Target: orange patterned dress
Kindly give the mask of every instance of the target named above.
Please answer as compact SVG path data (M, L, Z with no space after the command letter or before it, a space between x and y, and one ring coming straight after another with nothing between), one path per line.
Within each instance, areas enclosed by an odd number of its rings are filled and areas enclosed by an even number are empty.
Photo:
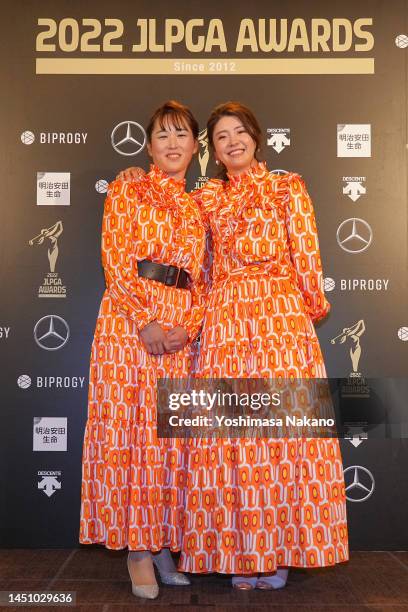
M313 206L302 177L294 173L283 175L271 174L262 163L242 175L229 177L229 181L210 180L197 196L212 232L214 249L212 281L201 337L199 375L203 377L225 378L326 377L326 371L313 323L325 315L330 307L322 290L322 271ZM244 574L275 571L277 566L318 567L333 565L348 559L348 545L345 492L341 454L338 438L215 438L192 439L189 455L189 475L184 543L179 569L190 572L214 572Z
M156 381L158 377L186 377L191 368L194 340L201 326L204 307L204 298L201 274L205 243L205 231L196 202L185 191L185 182L171 179L153 165L151 171L140 181L135 183L116 181L110 185L105 203L102 232L102 258L106 282L106 289L100 307L91 354L88 413L83 448L80 530L80 542L84 544L100 543L111 549L149 550L157 551L164 547L180 551L184 522L184 497L187 473L185 440L179 439L158 439L156 428ZM156 356L147 353L138 333L145 325L156 319L166 331L181 324L189 333L189 342L179 353ZM192 286L187 289L177 288L138 276L137 261L143 259L184 268L190 275Z

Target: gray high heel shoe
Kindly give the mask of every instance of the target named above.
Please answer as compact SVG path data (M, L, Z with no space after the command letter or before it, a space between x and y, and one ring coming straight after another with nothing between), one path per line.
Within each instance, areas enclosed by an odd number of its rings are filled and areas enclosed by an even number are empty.
M132 592L134 596L147 599L156 599L159 594L159 587L157 583L152 585L136 585L133 581L131 576L130 567L130 552L127 558L127 565L129 574L131 579L132 587Z
M157 569L159 573L162 584L173 586L188 586L192 584L189 578L182 573L177 571L172 572L164 571L160 568L160 559L157 559L154 554L152 556L153 562Z

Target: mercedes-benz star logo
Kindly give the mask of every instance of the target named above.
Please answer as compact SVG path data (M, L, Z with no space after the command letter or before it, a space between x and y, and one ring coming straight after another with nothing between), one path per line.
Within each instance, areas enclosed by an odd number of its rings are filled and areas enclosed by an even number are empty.
M346 498L352 502L361 502L365 501L374 493L375 483L373 475L369 470L361 466L349 466L344 471Z
M38 346L45 350L57 350L63 347L68 341L70 334L69 326L64 319L56 315L46 315L37 322L34 328L34 338Z
M113 130L111 136L111 142L115 151L124 156L134 156L142 151L146 142L146 135L145 131L141 125L133 121L124 121L117 125Z
M365 251L370 246L372 239L372 229L368 223L362 219L356 218L349 218L342 222L338 228L337 233L337 241L340 247L345 251L349 253L359 253Z

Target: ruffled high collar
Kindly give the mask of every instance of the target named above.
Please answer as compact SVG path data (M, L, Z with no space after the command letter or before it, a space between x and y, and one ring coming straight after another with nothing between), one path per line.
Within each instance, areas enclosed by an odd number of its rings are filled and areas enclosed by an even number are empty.
M186 181L185 179L177 180L170 176L156 165L151 163L149 172L146 176L150 178L154 183L158 184L166 191L171 191L175 195L182 195L185 191Z
M242 186L263 178L268 174L268 170L265 162L258 162L252 166L248 169L238 174L234 175L227 173L227 177L230 185L232 187L238 188Z
M248 223L244 216L244 211L247 207L269 209L279 206L278 195L272 187L267 167L264 162L259 162L243 172L236 175L227 175L229 179L219 197L219 206L217 210L217 222L223 237L223 243L227 252L234 252L235 245L237 235L241 236L247 231Z

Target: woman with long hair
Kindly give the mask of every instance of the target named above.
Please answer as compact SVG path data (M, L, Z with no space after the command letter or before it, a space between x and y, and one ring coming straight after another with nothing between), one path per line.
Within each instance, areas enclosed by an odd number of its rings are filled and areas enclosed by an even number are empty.
M97 320L91 355L88 413L83 448L80 536L81 544L99 543L110 549L129 549L128 566L134 595L152 599L159 595L153 565L157 566L163 583L178 585L190 584L188 578L177 571L169 551L181 551L184 519L184 501L187 473L185 440L157 437L156 384L158 378L187 376L191 369L193 356L192 344L201 326L204 306L203 284L201 276L205 239L205 232L197 205L185 191L185 174L198 145L198 125L190 110L178 102L171 101L162 105L153 115L147 128L148 150L153 162L149 173L136 183L117 180L110 184L105 204L102 227L102 256L106 285Z

